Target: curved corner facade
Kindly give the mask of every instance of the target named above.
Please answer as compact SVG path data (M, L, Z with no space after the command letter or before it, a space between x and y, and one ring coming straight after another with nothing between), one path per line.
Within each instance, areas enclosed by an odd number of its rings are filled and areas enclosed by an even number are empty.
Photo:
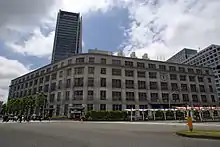
M219 105L218 100L216 97L216 90L214 78L209 68L187 65L164 62L149 60L108 55L91 53L84 54L78 54L61 61L46 66L27 74L12 80L9 92L9 98L19 98L35 94L38 92L46 92L49 104L46 107L55 109L53 115L68 115L70 107L81 105L85 107L88 110L121 110L135 108L166 108L174 106L184 106L188 105L193 106L210 106Z

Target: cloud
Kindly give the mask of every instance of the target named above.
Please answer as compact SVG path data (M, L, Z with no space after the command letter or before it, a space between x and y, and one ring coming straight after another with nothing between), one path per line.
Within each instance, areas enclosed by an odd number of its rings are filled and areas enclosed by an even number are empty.
M122 45L126 54L128 54L132 51L137 52L137 55L141 55L144 53L148 53L150 58L155 59L159 56L168 57L185 47L193 48L198 49L199 47L203 48L213 43L220 44L219 38L220 30L219 26L220 24L220 17L218 17L218 11L220 7L220 0L184 0L186 1L178 0L146 0L144 1L140 1L132 4L129 9L131 22L129 29L125 30L125 35L127 39Z
M32 36L26 41L22 44L11 43L11 42L5 44L9 47L14 51L18 53L25 54L23 55L33 56L42 57L51 55L53 46L54 32L54 31L49 33L49 35L45 36L42 33L39 29L40 28L36 28L34 31Z
M11 60L4 57L0 56L0 88L0 101L2 98L5 102L7 100L8 94L8 90L10 83L11 79L15 78L19 76L28 72L30 70L21 63L16 60Z

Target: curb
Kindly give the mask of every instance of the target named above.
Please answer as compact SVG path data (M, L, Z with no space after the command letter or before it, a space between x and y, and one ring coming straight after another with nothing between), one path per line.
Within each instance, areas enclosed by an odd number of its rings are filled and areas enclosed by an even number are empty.
M176 135L184 137L192 138L203 139L209 139L216 140L220 140L220 136L213 136L199 135L188 135L183 133L177 132L176 131Z

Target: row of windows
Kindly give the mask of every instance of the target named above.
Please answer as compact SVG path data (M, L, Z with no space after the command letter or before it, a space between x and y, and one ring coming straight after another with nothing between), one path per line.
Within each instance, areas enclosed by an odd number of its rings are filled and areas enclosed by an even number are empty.
M196 103L200 102L207 103L208 101L208 99L210 99L210 103L211 102L215 103L216 101L215 96L213 95L210 96L210 98L207 97L207 95L200 95L200 99L197 94L188 95L190 94L182 94L182 102L192 102ZM161 93L161 98L162 102L168 102L170 98L170 102L180 102L180 94L174 94L170 95L169 93ZM112 96L111 100L114 101L122 101L122 92L118 91L112 91ZM80 91L74 91L74 93L72 97L72 100L80 101L83 100L83 92L82 90ZM49 102L51 103L56 102L54 101L60 102L63 96L62 95L60 91L59 93L58 91L57 96L55 101L55 94L50 94ZM134 102L137 101L135 98L135 93L133 92L126 92L125 95L125 100L128 101ZM139 92L138 94L138 101L141 102L148 102L147 93L143 92ZM159 102L159 94L157 93L150 93L150 101L153 102ZM94 96L94 91L88 91L87 94L87 101L93 101L95 97ZM100 91L100 95L99 96L100 100L107 100L106 91ZM66 91L64 95L64 97L65 101L69 101L71 99L70 96L70 91ZM190 98L191 95L191 100Z
M204 73L202 69L187 68L187 71L185 67L178 67L178 71L176 66L159 65L158 68L157 67L157 65L152 63L149 63L148 66L149 69L157 69L164 71L168 70L171 71L187 72L192 73L202 74ZM52 67L53 68L49 67L40 71L36 71L35 75L34 73L21 78L19 80L15 80L15 84L16 83L31 79L37 76L42 75L46 73L50 72L54 70L56 70L60 67L64 67L65 66L65 62L61 62L60 66L57 64ZM112 60L112 65L118 66L122 65L121 60L113 59ZM124 65L127 67L134 67L134 62L132 61L124 61ZM85 58L83 57L79 58L76 58L75 64L76 63L80 64L85 63ZM146 68L146 66L144 62L137 62L137 63L136 67L141 68ZM106 58L101 58L100 61L101 64L108 64ZM89 57L88 62L91 63L95 63L95 57ZM68 65L72 64L73 60L71 59L70 58L67 62L67 66ZM205 70L205 73L208 74L209 74L209 70Z
M148 89L147 86L149 84L149 88L151 90L160 90L158 89L165 90L174 90L189 91L189 88L191 92L198 92L198 88L200 92L214 92L212 85L208 85L209 89L208 91L204 84L197 85L195 84L183 84L185 83L180 84L176 83L160 82L160 89L159 87L159 83L154 81L149 81L149 82L138 80L136 84L134 81L135 80L125 80L125 88L130 89L136 89L134 88L141 89ZM85 86L90 87L94 87L99 85L99 87L107 87L107 79L105 78L100 78L100 82L98 82L96 83L93 77L89 77L86 83L84 83L84 78L74 78L74 80L70 79L67 79L64 84L63 80L59 80L57 84L57 82L53 82L50 84L45 84L43 90L43 86L39 86L38 89L41 93L41 91L47 92L52 91L56 91L57 89L70 88L83 87ZM111 84L110 82L112 88L123 88L122 83L123 83L121 79L112 79ZM16 85L12 91L14 91L21 90L25 88L28 88L28 83L26 83L25 86L20 86L16 87ZM37 91L37 87L33 88L35 94ZM29 88L34 84L32 83L31 83ZM34 83L35 85L37 84L35 83Z
M64 71L60 71L59 73L57 76L57 73L53 73L44 77L41 77L38 81L38 79L33 80L35 81L30 81L29 83L25 83L25 87L26 88L29 86L37 85L39 81L40 85L41 84L44 82L49 82L51 77L51 80L56 80L58 76L61 78L65 76L71 76L72 74L72 69L70 68L69 67L66 71L66 75L64 75ZM196 80L201 83L204 82L204 77L198 76L199 77L195 76L179 75L179 76L176 74L169 74L169 79L164 79L167 80L172 80L187 81L187 77L188 78L190 82L196 82ZM148 72L148 77L151 79L155 79L159 78L159 73L155 72ZM122 74L122 70L113 68L112 71L112 75L115 76L121 76ZM78 75L84 74L84 68L82 67L78 67L76 68L75 69L75 74ZM134 77L134 71L132 70L125 70L125 76L128 77ZM137 71L137 77L142 78L146 78L146 72L144 71ZM93 67L88 67L88 74L94 74L95 72L95 68ZM104 75L107 74L106 68L101 68L99 73ZM207 79L208 83L211 83L211 78L208 77ZM21 85L22 88L24 85L22 84ZM20 87L19 84L18 87Z

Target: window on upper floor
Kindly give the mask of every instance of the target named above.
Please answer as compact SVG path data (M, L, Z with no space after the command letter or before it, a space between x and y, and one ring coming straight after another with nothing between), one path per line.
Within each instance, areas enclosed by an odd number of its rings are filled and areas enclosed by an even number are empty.
M100 64L101 63L102 64L106 64L107 63L105 58L101 58Z

